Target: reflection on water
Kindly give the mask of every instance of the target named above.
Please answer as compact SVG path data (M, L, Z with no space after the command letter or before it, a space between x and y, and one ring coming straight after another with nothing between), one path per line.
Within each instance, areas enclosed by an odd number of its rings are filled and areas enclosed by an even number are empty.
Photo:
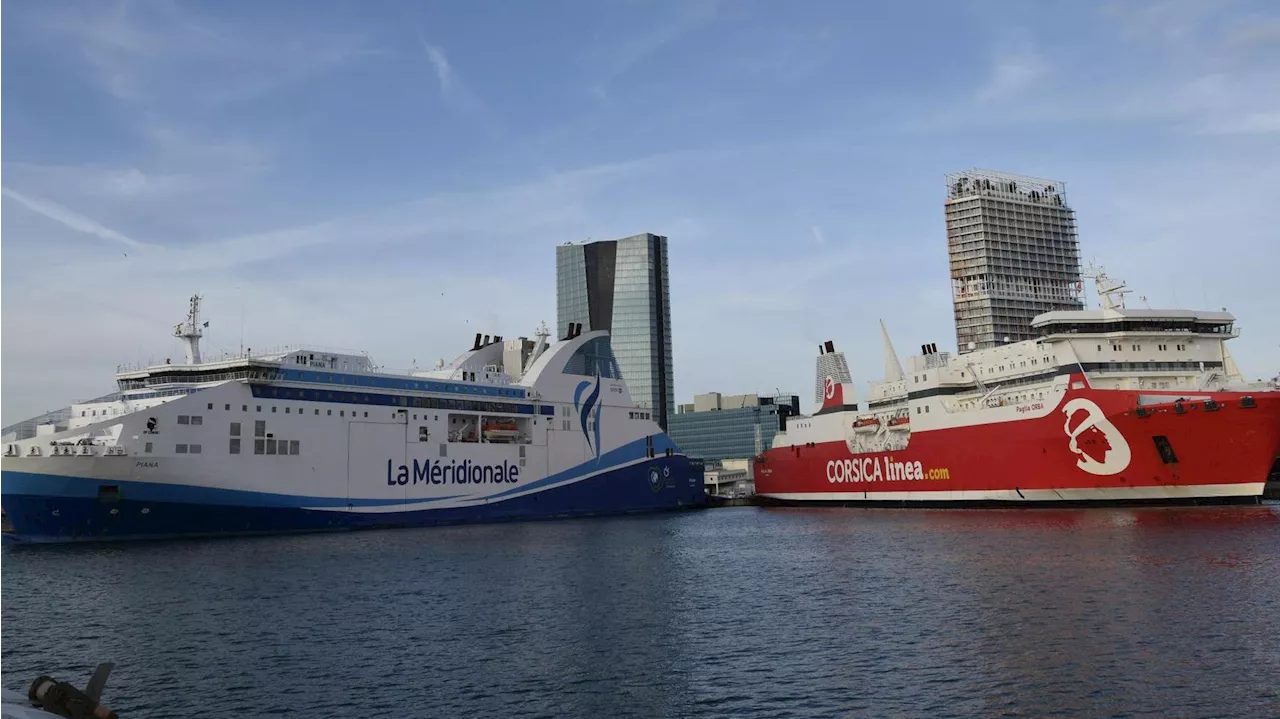
M80 681L100 659L118 662L107 694L124 717L257 715L293 710L312 716L856 716L898 714L941 716L1041 715L1276 716L1280 708L1274 677L1280 675L1280 506L1214 508L989 510L727 509L664 516L332 535L87 547L4 548L3 663L5 686L18 690L41 672Z

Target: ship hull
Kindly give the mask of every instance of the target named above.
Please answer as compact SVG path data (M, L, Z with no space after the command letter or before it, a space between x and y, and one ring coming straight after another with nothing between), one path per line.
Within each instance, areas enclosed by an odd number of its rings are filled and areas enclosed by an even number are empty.
M762 499L778 503L903 504L929 505L1182 503L1208 501L1255 501L1262 494L1268 469L1280 446L1280 399L1274 392L1251 396L1252 407L1235 393L1197 393L1197 400L1139 407L1138 392L1087 389L1065 394L1056 406L1034 417L913 432L906 447L896 452L853 453L843 437L815 437L816 441L775 447L756 460L756 488ZM1092 417L1089 430L1073 436L1072 415L1083 407Z
M687 457L658 457L590 474L580 479L505 499L425 509L384 508L376 505L350 506L343 500L224 490L210 496L210 487L113 481L12 471L2 472L4 513L14 529L6 538L16 542L50 543L317 532L388 528L421 527L646 513L706 506L701 477L691 473ZM104 485L113 489L111 500L99 496ZM56 486L57 494L47 492Z

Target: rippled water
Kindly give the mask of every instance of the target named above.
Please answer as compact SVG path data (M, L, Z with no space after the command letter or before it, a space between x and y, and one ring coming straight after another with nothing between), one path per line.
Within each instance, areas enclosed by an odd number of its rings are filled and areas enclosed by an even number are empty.
M316 716L774 717L855 716L1279 716L1280 707L1280 506L1215 508L1039 510L727 509L647 517L271 538L232 539L88 547L5 547L3 554L3 685L20 691L41 672L83 683L98 660L117 662L104 698L123 718L289 714Z

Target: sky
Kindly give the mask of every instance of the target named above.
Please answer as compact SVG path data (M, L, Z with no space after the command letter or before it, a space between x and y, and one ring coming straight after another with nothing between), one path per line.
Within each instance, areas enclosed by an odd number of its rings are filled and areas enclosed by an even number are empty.
M846 351L859 391L882 374L878 321L883 319L902 357L926 343L955 348L943 209L945 173L982 167L1059 180L1076 212L1083 258L1130 282L1132 306L1229 309L1243 334L1228 346L1249 378L1272 377L1280 365L1280 6L1268 1L1161 0L1052 3L990 0L904 2L552 0L537 2L84 2L9 0L2 5L2 204L0 208L0 410L6 424L113 390L116 365L182 356L172 332L194 291L205 296L205 354L299 343L366 350L385 368L429 367L470 347L474 332L530 337L540 320L555 325L554 246L652 232L668 236L676 401L701 393L794 392L811 403L816 346L827 338Z

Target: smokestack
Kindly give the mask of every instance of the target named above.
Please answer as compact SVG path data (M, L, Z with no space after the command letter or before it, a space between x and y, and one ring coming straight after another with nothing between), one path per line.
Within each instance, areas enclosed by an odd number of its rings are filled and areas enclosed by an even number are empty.
M819 353L821 356L824 352L824 346L821 344L818 345L819 349Z
M484 335L484 341L482 346L486 346L490 343L490 339L489 335Z
M480 349L481 345L482 334L478 332L475 336L472 350L476 350Z
M831 353L835 351L833 343L830 339L825 342L825 348L827 353Z

